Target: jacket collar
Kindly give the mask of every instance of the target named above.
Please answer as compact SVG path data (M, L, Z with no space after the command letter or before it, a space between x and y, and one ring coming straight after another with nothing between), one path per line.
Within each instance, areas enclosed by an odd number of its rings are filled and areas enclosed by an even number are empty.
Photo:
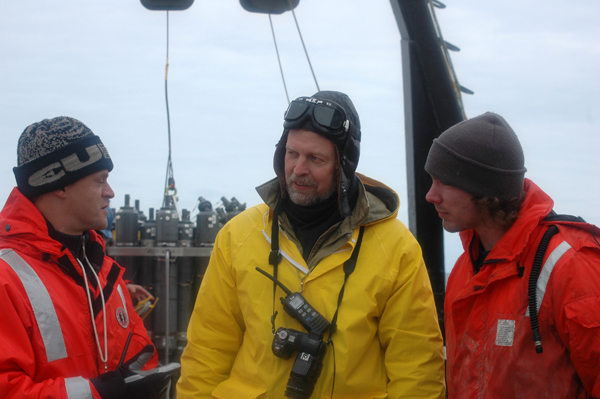
M339 249L350 241L359 226L373 224L397 217L399 205L399 198L393 190L379 182L357 173L359 188L358 199L351 215L345 218L340 222L330 227L317 241L315 245L316 251L309 257L307 266L311 269L323 259ZM280 186L277 179L273 179L256 188L262 199L270 207L267 217L268 223L272 222L273 212L280 197ZM286 214L282 213L279 217L280 228L290 239L298 244L295 234ZM320 270L317 274L324 271Z
M9 196L0 214L0 247L10 247L32 255L47 254L56 258L61 257L66 249L66 245L50 237L49 224L36 206L15 187ZM104 256L103 240L94 232L88 232L88 243L86 247L88 251L88 257L96 262Z
M349 228L353 229L362 225L372 224L377 222L396 217L398 213L400 203L398 195L389 187L378 181L358 173L356 173L359 179L359 192L356 205L351 215L345 219L344 223L348 223ZM265 203L273 210L280 198L280 185L278 179L275 178L255 188Z

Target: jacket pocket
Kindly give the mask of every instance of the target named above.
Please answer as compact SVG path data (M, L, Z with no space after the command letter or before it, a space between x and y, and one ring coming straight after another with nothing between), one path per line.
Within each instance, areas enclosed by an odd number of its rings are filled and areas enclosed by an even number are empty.
M213 397L221 399L266 399L267 387L253 384L236 378L229 378L218 385L212 393Z

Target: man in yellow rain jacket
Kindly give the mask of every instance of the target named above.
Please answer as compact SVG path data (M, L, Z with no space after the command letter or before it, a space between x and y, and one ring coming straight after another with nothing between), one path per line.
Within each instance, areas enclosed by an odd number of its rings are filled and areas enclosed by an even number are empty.
M443 398L445 394L443 346L430 284L419 245L405 226L396 218L400 200L395 192L381 183L355 173L360 153L360 124L357 112L348 96L339 92L321 91L310 97L301 97L292 102L285 114L284 131L275 151L274 166L277 177L257 188L265 203L254 207L236 216L219 233L188 329L188 344L181 359L182 375L177 386L178 399L205 398L354 398ZM264 274L274 277L282 285L277 285Z

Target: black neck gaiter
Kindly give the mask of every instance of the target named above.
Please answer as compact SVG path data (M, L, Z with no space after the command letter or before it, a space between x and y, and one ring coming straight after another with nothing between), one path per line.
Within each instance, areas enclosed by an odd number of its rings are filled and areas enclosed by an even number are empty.
M89 231L84 231L83 235L70 235L56 230L49 221L46 221L50 237L63 245L62 249L68 249L73 255L76 258L83 262L85 261L84 257L83 246L85 242L86 248L87 256L96 272L100 269L97 265L101 265L104 255L99 244L92 242Z
M81 260L83 255L82 254L82 248L85 239L89 240L89 232L87 232L83 235L70 235L59 231L55 229L51 223L47 220L47 224L49 232L49 236L63 245L63 249L69 249L73 255L77 258ZM87 234L87 237L84 235Z
M343 218L338 207L337 196L335 193L328 199L317 204L309 206L303 206L295 204L288 198L283 204L283 209L291 223L294 229L295 233L303 248L303 258L307 260L314 245L320 236L334 224L344 219Z

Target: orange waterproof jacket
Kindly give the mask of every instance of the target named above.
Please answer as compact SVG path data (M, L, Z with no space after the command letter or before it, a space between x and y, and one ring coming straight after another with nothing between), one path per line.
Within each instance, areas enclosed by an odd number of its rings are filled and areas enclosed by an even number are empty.
M104 323L102 303L95 277L88 275L95 317L91 317L81 269L69 250L63 249L61 244L49 237L47 225L44 218L34 205L15 188L10 195L0 215L0 399L35 398L99 399L99 396L88 379L105 372L104 363L100 360L92 323L96 324L101 348L104 354ZM129 332L133 334L125 360L130 358L151 342L141 320L133 308L129 293L122 279L124 269L104 254L104 242L95 232L90 232L92 241L86 245L87 258L95 265L101 264L98 274L105 300L108 353L107 370L114 370L120 360ZM154 367L158 364L156 351L146 367Z
M447 345L447 378L449 399L492 398L577 398L600 397L600 246L597 241L600 231L595 227L595 237L591 233L593 226L584 223L558 224L559 232L550 240L536 286L540 331L543 353L536 353L528 309L528 284L535 253L549 222L541 221L554 208L552 199L527 178L525 184L526 198L517 221L491 250L478 273L474 276L472 259L477 257L479 241L475 232L471 230L460 233L465 251L458 260L448 280L445 305L445 321Z

